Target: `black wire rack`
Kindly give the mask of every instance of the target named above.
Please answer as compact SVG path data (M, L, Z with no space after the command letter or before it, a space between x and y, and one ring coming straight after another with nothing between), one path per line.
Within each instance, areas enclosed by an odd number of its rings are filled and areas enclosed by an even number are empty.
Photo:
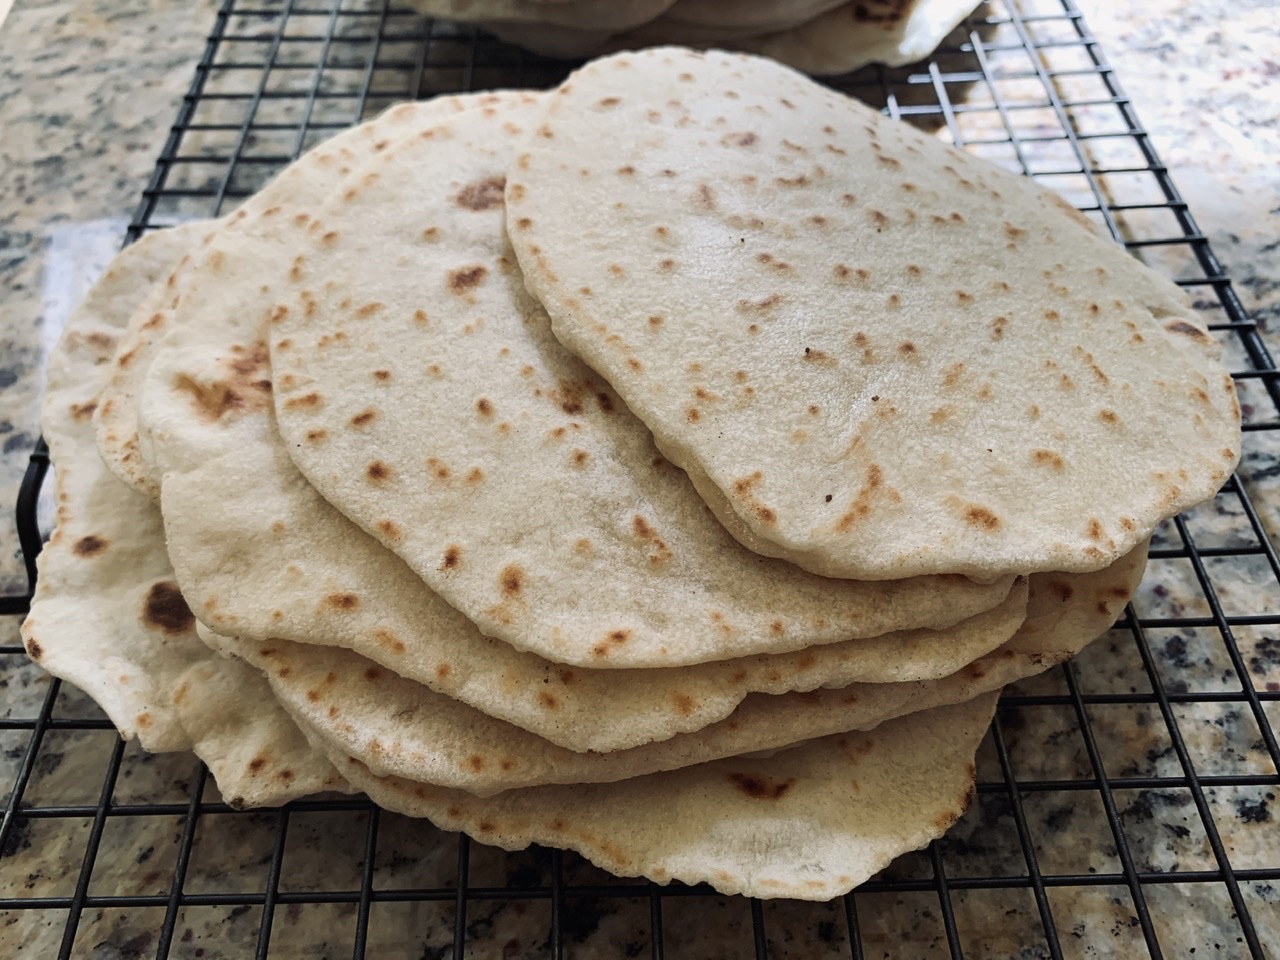
M0 775L8 785L0 828L0 955L44 957L667 958L869 958L1280 957L1280 631L1280 564L1272 541L1280 516L1274 464L1280 403L1275 366L1083 19L1070 0L1002 0L983 5L927 64L896 70L871 67L832 84L1057 190L1140 256L1188 288L1219 338L1242 397L1247 442L1241 468L1214 501L1161 526L1144 586L1121 622L1073 663L1008 689L979 755L979 784L973 808L944 839L903 858L852 894L826 905L723 897L704 887L664 886L608 876L573 854L541 849L506 854L353 799L313 799L266 811L236 812L221 801L204 767L188 755L151 756L122 741L88 698L28 664L15 634L32 594L0 598ZM224 213L304 149L396 101L467 90L556 84L573 65L531 56L482 33L372 0L225 0L126 238L191 218ZM40 493L49 463L42 443L33 454L17 504L19 537L34 588Z

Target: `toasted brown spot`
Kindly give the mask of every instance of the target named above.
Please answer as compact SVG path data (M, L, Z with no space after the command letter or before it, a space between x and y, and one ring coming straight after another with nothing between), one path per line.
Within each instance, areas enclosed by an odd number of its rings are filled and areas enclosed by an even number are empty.
M324 599L325 605L338 609L349 610L357 608L360 603L359 597L355 594L347 592L335 592L327 595Z
M955 408L947 404L932 411L930 415L930 422L934 424L939 424L944 422L955 414Z
M744 773L730 773L729 778L740 792L749 798L764 800L777 800L784 796L795 783L795 779L777 780L767 777Z
M460 547L455 545L448 546L443 555L439 569L443 570L456 569L460 564L462 552Z
M673 698L677 712L682 716L688 716L692 714L696 706L695 700L687 694L675 693Z
M558 699L548 692L543 691L538 694L537 699L540 705L552 710L558 709L559 703Z
M974 505L968 505L964 511L964 517L967 522L988 531L994 531L1000 527L1000 521L997 515L985 507Z
M168 581L154 583L146 597L143 608L143 620L147 625L170 635L180 635L191 629L194 624L194 618L176 583Z
M284 405L286 409L318 409L324 405L323 399L318 393L313 391L303 396L291 398L285 401Z
M379 416L376 410L369 408L353 416L349 422L352 427L365 427Z
M898 347L898 353L904 356L911 356L917 353L917 349L913 343L909 342L903 342Z
M307 431L305 437L308 442L315 443L320 442L327 438L328 434L326 429L315 429Z
M114 348L116 341L112 336L98 332L94 332L87 335L85 338L89 343L103 350L109 350Z
M629 639L632 632L628 629L618 629L607 634L605 638L592 648L593 655L597 657L607 657L611 648L625 644Z
M389 539L394 540L399 540L402 536L402 530L392 520L386 519L378 521L377 526L380 532Z
M95 535L88 535L79 539L73 546L73 551L77 556L84 557L90 557L96 555L106 548L107 542L103 539Z
M266 340L259 340L247 348L237 345L231 349L231 355L219 361L226 371L226 375L208 383L199 382L183 373L175 377L173 385L176 390L189 395L191 402L202 419L214 421L233 411L248 411L264 408L270 401L271 383L266 374L269 362L269 355Z
M755 302L744 299L739 301L737 305L739 310L754 312L763 312L769 310L781 302L783 296L779 293L775 293Z
M1069 601L1074 596L1074 589L1070 583L1060 580L1050 580L1047 585L1052 594L1064 603Z
M487 397L480 397L475 404L475 408L480 415L486 417L492 416L494 412L494 405Z
M468 267L461 268L451 271L448 275L448 287L454 293L460 295L464 294L481 284L488 274L487 268L481 265L475 265Z
M1044 466L1059 470L1064 469L1064 460L1060 455L1052 451L1045 449L1034 449L1031 454L1033 463L1040 466Z
M1212 338L1207 335L1204 331L1194 325L1184 321L1178 320L1165 324L1164 329L1170 333L1187 336L1198 342L1205 343L1212 342Z
M394 473L391 467L381 460L377 460L370 463L366 470L366 476L372 483L382 483L391 479Z
M1099 541L1105 537L1105 530L1101 522L1095 518L1091 518L1087 526L1086 531L1087 536L1092 540Z
M519 566L511 565L501 571L500 581L501 591L508 596L516 596L520 594L524 581L524 572Z
M495 176L469 184L460 191L453 200L457 206L472 211L484 211L501 206L504 200L505 177Z
M1119 417L1114 411L1107 409L1099 410L1098 417L1100 421L1109 425L1113 425L1119 422Z

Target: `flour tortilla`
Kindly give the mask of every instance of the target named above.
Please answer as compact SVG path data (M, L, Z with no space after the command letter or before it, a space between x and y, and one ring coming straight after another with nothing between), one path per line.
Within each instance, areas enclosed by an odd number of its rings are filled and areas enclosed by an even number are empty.
M279 639L350 648L405 677L572 750L616 750L694 730L724 717L751 691L776 693L851 682L898 682L946 676L1007 640L1019 626L1026 609L1026 586L1018 584L998 606L945 629L905 631L802 650L684 667L619 671L563 668L481 634L469 620L429 590L405 564L326 503L296 471L276 433L269 409L260 407L207 422L195 415L175 427L191 451L193 469L166 474L163 503L169 549L181 587L200 617L216 630L259 641ZM222 315L197 321L185 346L197 340L209 348L200 361L228 370L225 360L236 356L235 341L213 346ZM173 414L193 413L188 396L170 396L166 403ZM351 595L363 598L355 605L334 601ZM201 367L189 367L185 376L201 378ZM157 361L157 371L169 369L168 357Z
M679 0L664 13L620 32L618 28L588 29L584 21L532 24L515 21L464 17L505 40L546 56L581 58L661 44L682 44L743 50L765 55L811 74L841 74L873 62L899 66L926 58L978 5L976 0L879 0L871 3L840 0L800 0L790 3L749 0L743 3L723 3L718 0Z
M163 412L165 441L155 445L172 468L165 475L163 501L168 546L181 588L200 618L215 630L250 640L285 640L350 648L399 674L572 750L617 750L699 728L724 717L750 691L775 693L856 682L897 682L946 676L1007 640L1019 626L1026 609L1026 584L1017 584L1000 604L950 627L900 632L795 651L684 667L618 671L564 668L482 635L468 619L427 588L405 564L325 502L297 471L280 439L265 394L251 385L270 377L267 369L242 363L263 331L243 322L254 314L217 275L218 299L194 289L187 302L215 307L194 313L180 310L154 361L145 407ZM233 248L213 247L225 270L250 269L262 254L250 225ZM223 394L213 383L258 399L210 415L196 397ZM193 394L191 383L211 385Z
M478 25L504 42L514 44L541 56L562 59L582 59L607 53L612 49L611 42L620 34L614 30L590 30L558 25L499 22L485 22Z
M137 305L136 294L129 301L136 304L120 337L106 384L102 388L93 416L93 423L99 451L105 463L122 481L152 500L159 500L158 484L144 463L139 450L136 424L137 390L139 379L149 359L149 346L166 324L177 277L189 261L191 253L215 225L214 221L200 220L180 225L164 233L169 258L165 268L156 272L157 276L141 303Z
M20 629L28 655L51 673L81 688L99 704L126 740L137 736L146 750L159 751L188 749L192 742L170 707L167 697L178 677L209 652L194 634L194 621L178 589L165 553L161 519L150 503L119 482L101 463L93 443L92 416L119 336L132 308L179 255L187 240L181 232L160 231L146 235L117 256L70 317L49 362L41 424L55 470L57 497L56 529L38 558L38 580L30 612Z
M657 882L709 883L720 892L764 898L832 899L863 882L901 853L924 846L951 826L971 803L975 775L974 754L995 710L996 695L988 694L973 701L893 720L869 732L827 737L765 759L734 758L611 784L548 786L512 791L487 799L403 779L373 776L360 762L343 756L303 726L315 747L325 750L345 776L379 805L410 816L428 817L442 829L462 831L484 843L517 850L534 843L575 850L615 875L647 877Z
M740 549L708 512L685 477L657 454L649 435L601 382L554 342L544 313L526 295L503 236L501 203L496 196L519 124L468 112L383 152L318 210L304 229L283 222L273 274L250 274L242 286L297 293L276 306L270 344L277 426L296 465L322 495L404 560L427 584L489 634L550 660L591 667L677 666L879 635L897 629L945 627L998 604L1009 593L1011 578L985 585L948 575L875 584L827 580ZM372 256L374 236L379 249L404 248L403 257ZM407 194L399 185L412 177L418 188ZM248 313L258 323L266 308Z
M253 806L283 802L323 790L349 789L326 758L308 749L299 731L285 720L283 739L258 709L271 698L264 678L250 667L215 656L196 636L193 619L176 585L165 552L161 519L155 506L120 482L103 464L93 442L92 415L119 336L130 313L189 243L189 232L178 229L148 234L118 255L67 322L63 336L50 357L42 426L54 465L57 488L57 527L38 559L37 591L21 631L27 653L49 672L81 688L99 704L126 740L135 737L151 752L193 749L210 767L226 800L233 805ZM282 712L272 704L278 724Z
M686 22L663 14L650 21L623 32L612 30L592 30L556 25L497 22L484 22L477 24L505 42L516 44L543 56L562 58L587 58L627 49L637 49L659 43L670 44L733 46L737 40L759 41L762 30L755 26L708 25ZM770 32L801 26L807 18L780 21Z
M772 58L804 72L817 75L844 73L870 63L898 66L922 60L934 52L942 41L980 4L974 0L857 0L840 5L805 23L752 39L744 39L732 44L736 48Z
M471 23L515 25L524 24L567 28L581 30L622 30L646 22L670 7L675 0L577 0L571 3L532 3L519 0L411 0L410 6L428 15Z
M774 31L790 23L807 21L843 4L846 0L676 0L675 4L664 14L664 18L672 21L709 28L747 26L761 34Z
M1009 571L1100 570L1144 540L1159 521L1214 494L1236 463L1240 449L1239 406L1215 345L1178 288L1094 233L1083 217L1047 192L762 58L659 49L595 61L546 100L545 114L521 149L507 182L510 234L528 286L550 312L557 338L605 377L654 433L667 458L686 468L711 507L750 547L830 576L893 579L949 570L983 578Z
M157 503L160 497L159 479L149 447L141 443L137 428L139 391L157 345L168 330L188 282L186 269L194 259L199 259L214 237L234 237L243 222L273 208L282 217L292 208L324 195L356 165L364 161L394 136L432 116L441 116L490 101L498 93L435 98L426 102L397 104L374 120L343 131L312 149L288 166L234 212L216 221L199 221L177 227L170 240L174 253L170 268L162 272L141 304L133 311L112 362L112 371L95 412L96 439L103 459L121 480Z
M358 759L378 775L393 775L484 795L537 784L607 782L758 751L771 751L818 737L856 729L868 729L896 716L970 699L1060 663L1109 628L1141 580L1146 549L1140 549L1105 572L1084 575L1040 576L1033 581L1029 608L1035 612L1033 629L944 679L911 683L860 683L796 693L747 695L724 720L661 742L609 753L574 753L395 675L346 650L312 648L275 639L250 644L201 632L214 648L248 660L266 674L279 701L292 716L311 728L334 749Z
M305 737L275 701L263 675L246 663L220 657L205 648L203 658L186 671L171 690L171 707L186 730L191 731L194 751L210 770L226 803L238 809L280 805L315 793L355 793L324 754L312 749Z
M708 25L686 22L673 16L664 15L621 35L611 51L640 48L659 44L668 45L685 45L699 47L713 46L727 48L736 47L739 43L758 40L762 33L761 27L753 25L733 25L724 23ZM810 18L805 15L782 18L770 29L770 33L800 26Z

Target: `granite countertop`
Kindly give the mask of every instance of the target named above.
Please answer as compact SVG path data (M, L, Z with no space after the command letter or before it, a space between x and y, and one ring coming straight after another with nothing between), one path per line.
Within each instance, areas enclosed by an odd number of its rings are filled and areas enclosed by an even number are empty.
M0 593L15 593L26 581L9 510L36 437L44 361L69 310L117 250L214 21L215 0L18 0L0 30L0 506ZM1280 328L1280 123L1278 17L1273 0L1077 0L1185 198L1274 353ZM1186 789L1130 790L1116 794L1117 811L1136 839L1130 852L1140 871L1215 870L1204 829ZM1025 803L1030 830L1046 837L1038 865L1044 873L1119 872L1118 855L1095 791L1033 793ZM1166 957L1246 957L1221 883L1152 885L1143 889ZM1068 957L1146 956L1127 890L1120 886L1060 886L1047 894ZM952 895L970 957L1048 957L1030 890L976 890ZM1256 727L1238 702L1178 705L1186 746L1200 774L1276 774ZM145 827L119 823L105 835L95 892L167 893L181 817ZM50 826L0 855L0 897L67 895L79 871L87 821L71 821L64 831ZM873 895L860 903L867 956L915 958L948 955L935 895ZM1176 778L1182 774L1159 712L1150 703L1098 707L1091 718L1101 754L1126 759L1115 775ZM700 958L752 956L750 908L736 897L667 902L668 955ZM1024 711L1006 731L1012 766L1023 779L1066 779L1091 775L1069 707ZM1237 868L1280 865L1274 787L1211 787L1205 792L1215 824ZM195 887L259 889L273 820L263 814L201 828L195 859ZM318 813L291 826L289 863L296 876L324 876L323 889L355 888L364 819ZM1240 689L1213 630L1151 631L1157 673L1174 693ZM377 868L380 886L436 884L451 874L457 843L388 814ZM34 782L36 800L95 803L110 731L56 737ZM765 908L772 957L848 956L841 906L779 903ZM984 793L943 844L975 869L1024 869L1007 799ZM376 916L368 956L443 957L452 937L452 916L438 903L390 905ZM629 956L647 947L648 903L603 901L573 915L571 957ZM477 904L468 918L477 957L547 956L547 915L495 901ZM210 907L184 912L173 956L217 958L251 955L259 911ZM351 909L291 907L277 911L272 956L350 956ZM76 956L151 956L163 909L87 911L81 921ZM118 798L183 803L194 763L189 756L146 757L130 746ZM1144 617L1209 615L1186 561L1153 562L1137 604ZM1085 692L1128 694L1146 680L1131 643L1122 637L1090 647L1076 669ZM1280 460L1269 437L1250 435L1242 473L1271 531L1280 512ZM1237 566L1215 583L1227 612L1276 611L1280 589L1262 564ZM546 883L544 854L505 855L474 846L472 883ZM40 704L48 677L0 659L0 718L31 717ZM1257 690L1280 690L1280 644L1268 627L1241 627L1237 638ZM61 914L0 914L0 956L23 944L58 944ZM1202 546L1232 546L1253 535L1241 513L1206 508L1188 521ZM1241 887L1264 944L1280 945L1280 885L1258 881ZM7 790L26 737L12 732L0 757L0 781ZM892 869L895 877L932 877L924 854L904 857ZM999 781L1000 763L989 741L980 756L980 775ZM1048 676L1025 684L1021 692L1066 693L1062 680ZM96 716L86 698L70 690L66 716ZM18 620L0 617L0 644L17 643ZM566 879L606 883L589 865L575 865ZM1156 544L1177 542L1167 527ZM1160 267L1160 251L1143 252Z

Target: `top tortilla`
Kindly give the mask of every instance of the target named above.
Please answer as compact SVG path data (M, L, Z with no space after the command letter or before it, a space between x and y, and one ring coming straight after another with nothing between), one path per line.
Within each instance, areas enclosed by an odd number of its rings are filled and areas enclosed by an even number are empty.
M735 536L752 548L825 575L877 579L957 571L980 579L1007 572L1100 570L1143 540L1159 521L1213 495L1235 465L1240 449L1239 407L1217 347L1180 290L1095 233L1081 215L1047 192L762 58L665 48L601 59L583 68L546 100L542 120L520 150L507 184L510 232L528 287L547 307L557 338L609 381Z
M769 57L811 74L826 75L843 73L871 63L899 66L927 58L979 3L973 0L858 0L839 5L802 24L736 42L734 48Z
M294 463L323 496L400 557L433 589L490 635L551 660L600 667L674 666L805 647L914 627L942 628L995 605L1009 593L1010 579L984 586L961 577L918 578L887 583L830 581L742 550L710 515L685 476L659 456L647 431L600 381L554 341L545 314L527 296L503 234L502 179L527 116L488 109L465 113L389 148L352 176L304 226L281 221L276 262L264 251L261 277L248 273L243 288L288 292L277 297L269 345L278 427Z

